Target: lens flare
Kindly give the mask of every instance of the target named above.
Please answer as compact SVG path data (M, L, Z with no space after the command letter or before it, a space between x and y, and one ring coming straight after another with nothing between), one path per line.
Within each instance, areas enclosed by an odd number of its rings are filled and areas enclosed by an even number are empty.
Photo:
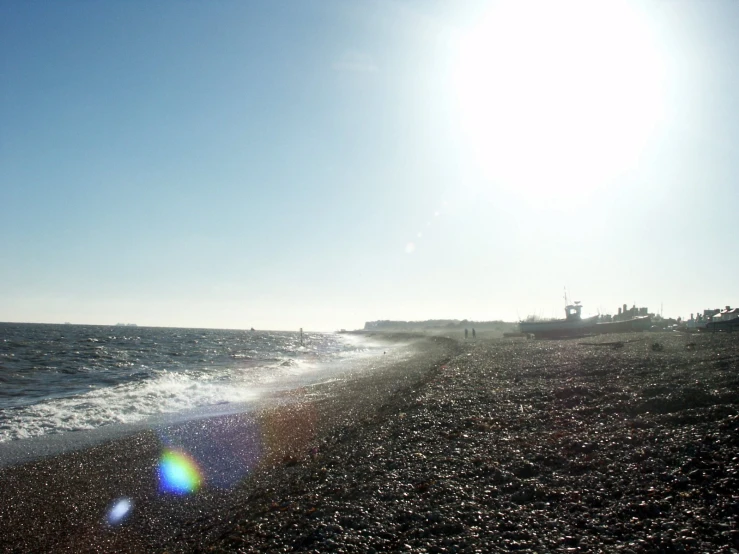
M190 423L179 427L175 426L158 430L163 451L186 452L189 460L195 464L202 479L211 488L229 489L239 483L261 462L263 451L261 424L248 414L241 414Z
M130 514L132 509L132 501L129 499L124 497L117 500L112 504L108 511L107 518L106 518L109 525L114 526L123 523Z
M160 488L161 492L183 495L195 492L199 489L202 483L202 477L200 469L194 461L186 454L172 450L165 450L160 460L158 469Z

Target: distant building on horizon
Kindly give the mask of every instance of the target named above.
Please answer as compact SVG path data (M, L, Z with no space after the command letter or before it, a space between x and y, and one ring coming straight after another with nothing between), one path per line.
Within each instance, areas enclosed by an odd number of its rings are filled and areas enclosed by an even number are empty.
M631 309L627 307L627 304L623 304L623 306L618 308L618 314L612 317L614 321L621 321L650 315L649 312L648 307L639 307L637 308L634 304Z

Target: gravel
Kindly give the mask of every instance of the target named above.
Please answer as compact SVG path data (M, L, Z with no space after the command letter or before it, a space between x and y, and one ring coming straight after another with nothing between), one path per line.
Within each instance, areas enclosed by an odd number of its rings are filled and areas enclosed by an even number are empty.
M1 472L0 485L11 502L0 509L0 548L9 551L398 552L739 552L739 334L691 335L646 333L559 341L496 340L456 342L442 339L427 340L419 357L365 377L330 384L258 416L263 429L274 429L260 466L226 492L209 487L177 501L157 495L151 476L159 446L151 434ZM98 515L113 494L128 487L138 509L129 522L114 529L101 528ZM243 417L211 421L209 429L237 428ZM75 463L92 464L98 460L99 472L74 472ZM45 503L31 501L45 484L49 488ZM60 494L61 505L50 503L48 494ZM193 437L194 427L183 427L177 432ZM208 438L213 432L198 428Z
M319 456L303 465L299 473L252 497L217 541L199 546L205 550L251 552L682 552L736 552L739 547L739 335L704 335L638 334L587 340L551 341L502 340L463 344L463 351L433 372L426 383L409 397L400 399L383 415L357 428L349 442L328 436Z

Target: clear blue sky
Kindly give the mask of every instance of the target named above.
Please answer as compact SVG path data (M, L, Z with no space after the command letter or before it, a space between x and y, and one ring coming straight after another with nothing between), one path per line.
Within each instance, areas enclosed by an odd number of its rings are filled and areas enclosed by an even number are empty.
M645 305L673 316L739 302L736 220L739 203L739 70L739 2L679 0L625 4L387 1L223 2L0 2L0 321L99 323L135 322L141 325L328 330L360 327L365 320L447 318L514 320L529 314L560 315L563 286L590 311L614 312L621 303Z

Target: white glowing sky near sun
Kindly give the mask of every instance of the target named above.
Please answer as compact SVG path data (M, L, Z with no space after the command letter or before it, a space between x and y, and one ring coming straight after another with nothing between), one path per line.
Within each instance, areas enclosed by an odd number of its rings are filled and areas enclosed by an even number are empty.
M581 193L605 184L615 175L634 165L662 114L663 94L663 65L644 18L625 3L605 2L512 2L497 4L461 40L455 79L458 103L464 130L486 176L500 185L545 197L564 192Z

